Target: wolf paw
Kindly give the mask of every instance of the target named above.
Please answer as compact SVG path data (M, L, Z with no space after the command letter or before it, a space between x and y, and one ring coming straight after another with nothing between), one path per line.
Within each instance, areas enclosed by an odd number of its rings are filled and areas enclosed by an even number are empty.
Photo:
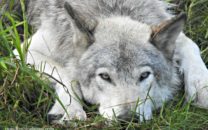
M145 103L139 104L136 110L137 116L138 114L139 120L140 122L147 121L152 119L152 108L150 103L146 102Z
M49 120L51 124L56 124L69 126L70 125L74 125L74 124L70 122L73 120L80 120L82 121L87 119L87 116L84 110L80 109L68 109L68 110L67 114L65 111L64 115L56 115L48 114Z
M57 120L53 120L52 123L55 124L59 124L68 126L71 125L75 125L71 123L74 123L70 121L75 120L82 120L80 121L86 120L87 117L85 111L83 110L73 110L73 113L72 111L64 114L64 115L61 119Z
M56 102L50 111L49 111L48 115L48 119L51 124L70 125L69 124L71 120L85 120L87 117L85 112L82 107L83 106L81 106L77 104L72 104L69 106L65 106L65 109L59 104L61 103ZM66 109L66 111L64 110Z
M196 67L192 69L194 70L189 70L189 71L186 76L186 73L185 76L185 81L186 99L189 101L193 101L195 105L199 106L200 107L208 108L208 76L208 71L207 69L203 69L200 67Z

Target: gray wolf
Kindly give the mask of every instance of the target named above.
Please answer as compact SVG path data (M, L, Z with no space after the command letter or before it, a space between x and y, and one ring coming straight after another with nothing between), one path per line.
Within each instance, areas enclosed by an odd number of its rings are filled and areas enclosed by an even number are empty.
M182 32L186 19L185 13L177 16L173 16L166 11L167 3L157 0L59 0L31 0L27 6L28 20L30 24L34 26L36 30L35 34L31 38L31 43L27 57L27 63L34 64L38 71L43 63L45 66L44 72L51 75L63 83L66 87L51 79L57 94L64 107L57 100L48 114L53 123L63 124L74 119L84 120L87 118L82 106L79 102L78 98L83 99L92 104L99 104L99 113L108 119L114 119L118 118L125 119L135 113L138 117L140 121L151 119L153 110L162 106L164 102L172 99L177 91L180 87L180 81L185 83L186 100L191 100L200 107L208 107L208 102L206 99L208 92L206 86L208 82L208 71L204 63L201 58L199 49L195 43ZM76 86L72 85L72 81L77 81ZM184 74L184 78L179 77Z

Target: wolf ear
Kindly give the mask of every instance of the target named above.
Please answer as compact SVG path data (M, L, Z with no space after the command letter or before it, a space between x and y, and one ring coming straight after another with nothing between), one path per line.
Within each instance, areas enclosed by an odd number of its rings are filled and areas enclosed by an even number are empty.
M65 8L67 12L71 17L74 22L74 23L77 28L85 37L88 43L88 45L86 46L88 46L92 43L94 42L93 32L95 28L97 25L97 21L93 18L91 17L93 16L87 16L84 14L82 14L76 10L73 9L71 5L67 2L64 3L64 8Z
M181 32L182 31L186 20L186 16L185 13L182 13L177 16L167 21L161 23L160 25L152 27L152 33L151 37L150 42L154 45L161 51L162 51L166 58L171 59L172 59L175 47L175 43L178 36Z

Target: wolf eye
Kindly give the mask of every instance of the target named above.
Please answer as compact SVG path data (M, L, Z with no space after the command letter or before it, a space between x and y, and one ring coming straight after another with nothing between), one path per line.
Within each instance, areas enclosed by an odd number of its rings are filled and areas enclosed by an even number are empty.
M102 78L102 79L106 81L111 82L111 80L110 76L106 73L102 73L98 75Z
M151 73L149 72L146 72L142 73L139 80L140 80L140 82L148 78Z

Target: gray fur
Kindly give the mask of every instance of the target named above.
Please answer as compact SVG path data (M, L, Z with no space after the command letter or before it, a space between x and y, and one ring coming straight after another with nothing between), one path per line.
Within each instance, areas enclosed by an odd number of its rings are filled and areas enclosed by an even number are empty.
M169 19L169 14L165 13L164 3L160 2L156 0L144 0L140 1L136 0L127 0L129 1L121 0L84 0L76 0L76 2L68 0L74 9L87 18L92 18L96 17L98 19L102 19L107 17L116 16L128 16L136 20L152 25L158 25L161 21ZM29 3L28 16L30 23L36 27L36 29L44 22L49 22L58 29L57 32L58 36L60 45L58 43L57 48L71 48L70 41L71 43L71 35L68 33L71 33L70 28L71 30L71 19L66 12L64 8L64 1L56 0L53 1L49 0L34 0ZM59 52L66 52L65 50L61 51L58 49ZM59 58L64 56L60 54ZM68 54L71 55L70 51ZM154 5L151 3L155 3ZM65 56L66 58L69 56Z
M46 68L45 72L51 74L53 66L57 68L57 73L52 74L54 77L59 78L66 85L73 97L70 104L67 95L62 86L57 84L55 87L57 93L67 110L66 113L57 101L49 113L50 116L63 114L62 118L56 122L61 123L76 118L81 119L85 119L86 115L81 105L77 100L73 92L76 92L79 97L93 104L100 104L99 112L105 117L111 119L115 118L112 109L115 111L117 117L124 118L131 115L131 111L136 109L136 113L138 114L141 121L151 119L152 115L152 109L157 108L162 106L163 102L170 100L178 90L179 81L174 58L178 56L183 65L187 63L182 58L184 53L181 51L176 52L173 56L177 42L183 42L183 40L177 41L178 35L180 39L189 39L181 33L185 19L179 18L171 19L172 16L166 12L167 4L162 1L156 0L62 0L31 0L28 5L28 20L37 30L33 37L28 56L28 63L35 64L37 68L42 62L46 62ZM70 85L72 80L78 81L80 85L74 88ZM164 21L166 21L164 28L157 27ZM184 49L187 44L184 43ZM143 81L142 76L145 76ZM135 103L139 100L138 104ZM105 77L102 77L104 73Z

